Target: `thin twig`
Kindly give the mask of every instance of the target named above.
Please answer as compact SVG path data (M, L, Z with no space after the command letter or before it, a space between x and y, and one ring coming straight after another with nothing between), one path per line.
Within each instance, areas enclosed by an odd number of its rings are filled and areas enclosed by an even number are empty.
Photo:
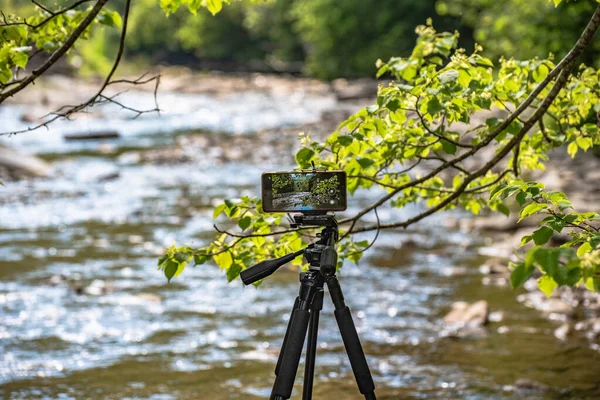
M377 228L375 236L371 242L363 249L359 251L355 251L350 253L345 257L348 257L355 254L359 254L363 253L372 247L375 243L379 236L381 229L380 230L381 225L380 220L377 209L374 209L375 217L376 215L376 220Z
M218 228L216 224L212 225L217 233L227 234L229 236L239 238L263 237L275 236L276 235L294 232L311 229L317 229L314 227L302 227L289 229L261 234L257 233L245 234L239 234Z

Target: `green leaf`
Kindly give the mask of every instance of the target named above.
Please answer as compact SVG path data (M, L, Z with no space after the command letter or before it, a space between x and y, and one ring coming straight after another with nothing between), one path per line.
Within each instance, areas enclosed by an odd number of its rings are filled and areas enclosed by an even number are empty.
M239 207L237 206L233 206L233 207L229 209L228 214L229 217L233 217L237 216L238 210L239 212Z
M577 137L576 142L577 146L586 151L593 145L593 141L592 138L584 137Z
M217 219L217 218L227 207L227 205L225 204L221 204L216 207L215 208L213 212L213 219Z
M122 19L119 13L115 11L105 11L97 15L98 22L101 24L112 27L120 27L122 23Z
M553 230L545 226L544 226L533 232L533 240L536 245L542 245L548 242L548 240L552 237L553 233Z
M198 254L194 256L194 262L195 266L197 265L201 265L205 263L211 259L211 256L205 255L200 255Z
M192 258L192 254L183 252L178 252L174 254L173 259L179 263L184 263L188 261Z
M507 184L506 183L502 183L493 188L490 193L490 200L493 200L502 194L503 190L507 187Z
M233 263L233 260L232 255L229 251L225 251L225 252L218 254L213 257L215 262L221 269L225 269L226 270L230 268Z
M427 106L427 113L432 116L433 116L439 112L443 109L442 105L437 97L433 97L428 101Z
M9 82L12 78L12 70L9 68L2 68L0 65L0 83L5 84Z
M476 54L472 56L475 61L477 65L481 66L490 67L494 67L494 65L490 59L480 56L482 55Z
M228 269L226 274L227 276L228 282L230 282L236 279L239 275L242 269L241 265L237 263L235 263Z
M347 135L341 135L343 136L339 136L337 140L341 145L345 147L349 146L353 142L353 138L351 136Z
M200 7L202 2L201 0L188 0L188 8L190 12L194 15L198 14L197 13L197 11Z
M441 140L442 147L445 153L453 155L456 153L457 147L456 145L444 139Z
M517 288L530 278L534 271L534 268L531 266L526 266L525 263L521 263L511 272L510 279L510 283L513 288Z
M372 159L368 158L358 158L357 161L360 166L364 169L365 169L374 164L374 162Z
M450 69L445 71L440 74L439 74L438 78L442 84L445 84L456 81L459 77L459 73L458 71L454 69Z
M120 15L117 11L113 11L111 14L112 19L115 26L120 27L122 26L122 19Z
M574 158L578 150L578 146L577 146L576 142L571 142L568 146L567 150L569 155L572 157L570 158Z
M520 243L520 247L524 246L526 244L532 240L534 238L530 235L525 235L527 236L523 236Z
M379 106L375 104L376 105L371 105L365 108L367 112L371 115L375 113L379 108Z
M12 60L15 65L21 68L25 69L29 59L29 56L26 52L22 51L13 51L12 56Z
M590 277L586 279L585 283L585 287L589 290L593 292L597 292L600 291L600 279L595 279L591 277Z
M390 111L394 112L401 108L401 104L398 99L393 99L387 103L386 106Z
M222 7L222 0L206 0L206 5L209 11L214 15L221 11Z
M506 216L510 216L510 210L504 203L500 203L496 205L496 210L502 213Z
M564 0L553 0L553 2L556 8L557 7L561 4L561 2Z
M164 262L168 260L169 256L166 254L165 255L161 257L158 261L158 266L160 267Z
M178 263L173 260L168 260L164 269L164 274L168 281L169 282L176 273L179 267L179 263Z
M481 209L481 205L480 202L474 199L472 199L465 205L465 209L472 212L473 214L478 215Z
M578 257L582 257L585 254L593 250L593 249L590 243L588 242L584 242L577 250L577 255Z
M556 248L547 248L539 247L532 250L533 252L533 258L539 268L547 274L552 277L557 273L559 262L560 253L560 249Z
M544 204L532 203L526 207L521 211L519 221L520 221L527 217L537 213L542 210L546 208L546 204Z
M250 226L251 222L251 217L247 216L244 216L238 220L238 225L242 230L243 231L247 229Z
M521 191L516 195L516 199L518 203L522 206L526 203L531 199L531 195L525 192Z
M567 285L571 286L575 286L582 278L582 269L578 267L574 267L574 268L568 270L567 273L567 277L565 283Z
M301 149L297 152L296 157L295 157L297 162L301 168L307 168L310 166L310 162L313 157L314 157L315 153L312 149L306 147Z
M160 6L163 10L167 16L168 16L173 13L179 8L181 0L160 0Z
M546 275L541 276L538 281L538 286L540 290L544 293L545 293L548 298L552 295L553 291L558 287L558 284L550 277Z

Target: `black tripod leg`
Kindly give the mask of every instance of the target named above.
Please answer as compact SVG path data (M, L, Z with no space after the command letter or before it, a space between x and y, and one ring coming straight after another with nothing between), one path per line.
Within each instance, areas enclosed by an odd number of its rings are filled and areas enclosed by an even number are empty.
M322 310L324 293L321 289L315 296L311 308L309 322L307 347L305 368L304 375L303 400L312 400L312 393L316 355L318 336L318 330L320 311Z
M337 322L351 365L354 375L360 391L364 396L366 400L375 400L376 398L374 391L375 388L371 373L369 368L349 309L345 303L341 288L337 279L334 275L327 278L327 283L331 297L335 307L335 315Z
M280 368L284 350L286 348L290 330L291 330L291 327L293 316L295 312L298 307L299 301L299 297L297 297L294 304L293 308L291 312L290 317L287 328L284 338L280 353L278 359L275 371L275 373L276 377L279 373Z
M319 289L317 285L320 276L310 271L304 275L302 273L300 294L298 300L298 306L292 314L286 335L287 339L284 347L281 351L281 360L270 399L277 400L285 400L290 399L308 327L310 313L309 310L315 296Z

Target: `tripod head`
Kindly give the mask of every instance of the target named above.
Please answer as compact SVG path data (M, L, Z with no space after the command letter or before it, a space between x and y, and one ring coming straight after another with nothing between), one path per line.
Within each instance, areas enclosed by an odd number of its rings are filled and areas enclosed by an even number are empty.
M335 244L338 239L338 225L334 215L325 213L317 212L313 213L307 212L303 213L292 216L294 222L289 225L293 228L297 228L303 226L324 226L323 230L318 234L319 240L303 249L276 259L266 260L259 263L241 272L240 276L244 284L248 285L269 276L273 273L280 267L302 254L310 266L311 270L319 270L323 276L330 276L335 274L337 262L337 253L335 249Z

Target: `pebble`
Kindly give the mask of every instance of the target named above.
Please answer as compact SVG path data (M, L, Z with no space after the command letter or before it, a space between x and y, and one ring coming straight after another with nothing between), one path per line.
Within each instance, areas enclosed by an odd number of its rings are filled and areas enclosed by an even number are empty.
M570 333L571 329L570 325L568 323L564 323L558 328L554 331L554 336L560 340L565 341L568 337Z
M13 149L0 146L0 169L4 169L8 172L2 175L8 175L8 178L16 180L26 178L43 178L51 176L51 170L50 165L43 160L37 157L23 154Z
M551 388L547 385L541 383L530 379L519 379L515 382L514 386L518 389L532 390L539 391L549 391Z
M488 322L489 310L488 303L484 299L471 304L464 302L456 302L452 304L452 309L444 318L444 322L447 324L456 324L474 327L479 327L484 325Z
M503 263L498 260L490 260L489 262L480 266L479 269L480 273L487 275L493 274L494 275L508 275L510 272L505 263Z

